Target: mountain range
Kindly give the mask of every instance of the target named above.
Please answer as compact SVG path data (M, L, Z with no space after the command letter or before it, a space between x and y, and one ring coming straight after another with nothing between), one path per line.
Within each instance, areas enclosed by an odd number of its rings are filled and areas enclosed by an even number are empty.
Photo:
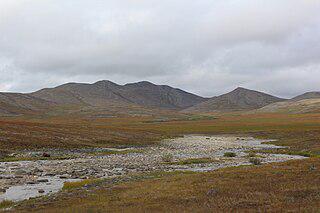
M30 94L32 96L51 102L58 103L56 104L84 105L100 107L106 107L111 105L109 104L128 104L139 105L144 107L168 109L173 109L177 110L187 108L206 100L205 98L174 88L164 85L156 85L146 81L121 85L116 84L110 81L99 81L93 84L68 83L54 88L41 90Z
M277 97L264 93L240 87L226 94L211 98L206 98L175 88L165 85L158 85L145 81L120 85L107 80L103 80L92 84L82 83L68 83L52 88L47 88L34 92L26 94L20 93L0 93L0 115L10 116L15 115L50 113L59 113L92 111L99 112L107 112L111 115L119 112L124 113L138 114L144 112L155 110L162 110L179 111L185 113L204 113L217 112L244 111L262 109L269 111L276 112L279 107L282 111L298 101L303 102L304 100L320 98L320 92L309 92L289 100ZM318 102L313 102L313 106L318 106Z

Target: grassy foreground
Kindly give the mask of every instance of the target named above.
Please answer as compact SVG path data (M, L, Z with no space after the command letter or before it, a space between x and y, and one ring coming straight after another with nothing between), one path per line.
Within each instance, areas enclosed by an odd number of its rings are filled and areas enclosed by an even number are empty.
M143 178L117 183L108 183L84 187L80 183L79 188L72 186L70 190L61 193L53 198L42 198L21 203L16 209L21 211L60 212L144 212L152 211L179 212L249 211L286 212L318 212L320 205L320 114L285 115L281 114L230 114L228 115L217 115L217 119L181 121L176 119L164 122L146 122L152 118L108 119L98 119L93 122L85 120L70 121L57 119L44 121L38 120L29 120L19 125L25 125L29 128L43 128L47 133L47 142L39 142L45 145L56 143L48 138L53 134L62 134L67 138L62 144L67 144L71 146L90 145L90 140L86 141L68 140L76 134L85 135L85 139L92 137L94 145L120 144L144 145L156 142L162 138L189 133L212 134L234 134L276 139L275 144L287 146L287 148L276 152L296 154L309 154L310 159L256 166L251 166L222 169L206 173L186 174L162 174L153 178ZM25 134L26 130L7 129L6 135L11 135L10 131L18 131ZM10 126L21 121L3 121ZM99 135L109 139L98 143ZM16 141L16 146L20 148L20 142ZM69 136L67 131L68 127L71 132ZM122 136L117 139L117 133ZM33 134L29 131L28 137ZM61 133L58 129L63 129ZM131 140L126 140L127 136Z
M160 212L203 212L222 211L226 212L235 211L255 211L282 212L291 211L317 212L320 208L320 186L319 173L320 163L319 159L314 158L302 161L294 161L269 165L232 168L222 169L207 173L163 175L163 177L101 186L97 189L85 190L83 189L75 190L74 193L65 194L53 201L28 202L19 207L22 211L69 212L145 212L153 211Z

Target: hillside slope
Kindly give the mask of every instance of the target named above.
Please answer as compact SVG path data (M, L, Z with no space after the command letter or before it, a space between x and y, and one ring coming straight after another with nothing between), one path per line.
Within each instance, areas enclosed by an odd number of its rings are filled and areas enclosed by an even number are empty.
M257 109L267 105L273 103L286 100L285 99L279 98L271 95L256 91L238 87L238 88L226 94L212 98L207 101L201 103L191 107L182 112L222 112L233 111L248 110Z
M109 81L100 81L93 84L70 83L49 89L44 89L30 94L35 97L59 104L80 105L90 106L107 107L111 105L126 105L130 104L137 105L144 107L151 107L167 109L183 109L194 105L206 100L205 98L174 88L164 85L156 85L149 82L140 82L123 85L119 85Z
M257 110L257 112L259 112L266 113L264 112L273 113L316 113L320 112L320 98L316 99L307 99L296 101L287 101L275 103L266 106L262 108Z
M305 93L301 95L295 97L290 100L295 101L296 101L308 99L315 99L320 98L320 92L308 92L306 93Z
M0 115L13 115L28 114L32 114L36 112L43 112L56 105L56 104L49 101L46 101L28 94L12 93L0 93Z

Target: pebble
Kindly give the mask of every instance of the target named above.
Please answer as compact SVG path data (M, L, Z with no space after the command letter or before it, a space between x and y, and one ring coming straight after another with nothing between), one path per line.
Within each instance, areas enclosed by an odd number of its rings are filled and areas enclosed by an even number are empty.
M49 180L47 179L41 179L37 180L38 183L42 183L49 182Z
M28 181L27 184L32 185L36 184L36 182L34 181Z
M38 192L40 193L44 193L46 192L42 189L39 189Z
M47 153L43 153L42 156L47 158L51 157L51 155Z

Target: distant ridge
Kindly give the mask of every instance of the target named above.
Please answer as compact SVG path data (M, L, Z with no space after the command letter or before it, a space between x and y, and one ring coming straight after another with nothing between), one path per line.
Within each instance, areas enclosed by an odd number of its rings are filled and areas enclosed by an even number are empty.
M265 112L272 113L316 113L320 112L320 92L307 92L305 93L297 96L291 99L284 101L271 104L257 110L256 112L260 112L265 113Z
M0 115L13 115L30 114L38 112L43 112L47 110L49 108L55 105L55 103L38 98L28 94L14 93L0 93Z
M291 99L293 101L298 101L308 99L315 99L319 98L320 100L320 92L307 92L301 95L299 95Z
M271 104L257 110L256 112L265 113L294 113L292 114L301 113L319 113L320 111L320 98L307 98L309 99L305 99L294 101L290 100L290 101L279 102Z
M52 88L45 88L38 91L26 94L20 93L0 93L0 116L14 116L32 114L64 115L65 113L77 115L79 114L102 117L108 117L116 115L131 115L135 116L146 115L154 115L163 110L171 110L186 113L203 113L218 112L247 111L260 109L259 112L284 112L289 111L296 112L311 112L318 111L319 107L319 101L314 99L320 99L320 92L308 92L290 99L284 99L261 92L240 87L228 93L211 98L206 98L175 88L165 85L158 85L145 81L120 85L108 80L103 80L93 83L68 83Z
M131 83L123 85L119 85L112 82L104 80L92 84L74 83L69 83L53 88L40 90L30 94L34 97L41 98L41 99L59 104L80 105L105 107L116 104L122 105L125 104L130 104L139 105L145 107L179 110L192 106L206 100L205 98L165 85L156 85L150 82L144 81L135 83Z
M220 96L214 97L206 101L196 105L184 110L184 112L222 112L233 111L248 110L257 109L265 106L269 104L286 100L281 98L280 98L264 93L239 87L234 90L226 94Z

